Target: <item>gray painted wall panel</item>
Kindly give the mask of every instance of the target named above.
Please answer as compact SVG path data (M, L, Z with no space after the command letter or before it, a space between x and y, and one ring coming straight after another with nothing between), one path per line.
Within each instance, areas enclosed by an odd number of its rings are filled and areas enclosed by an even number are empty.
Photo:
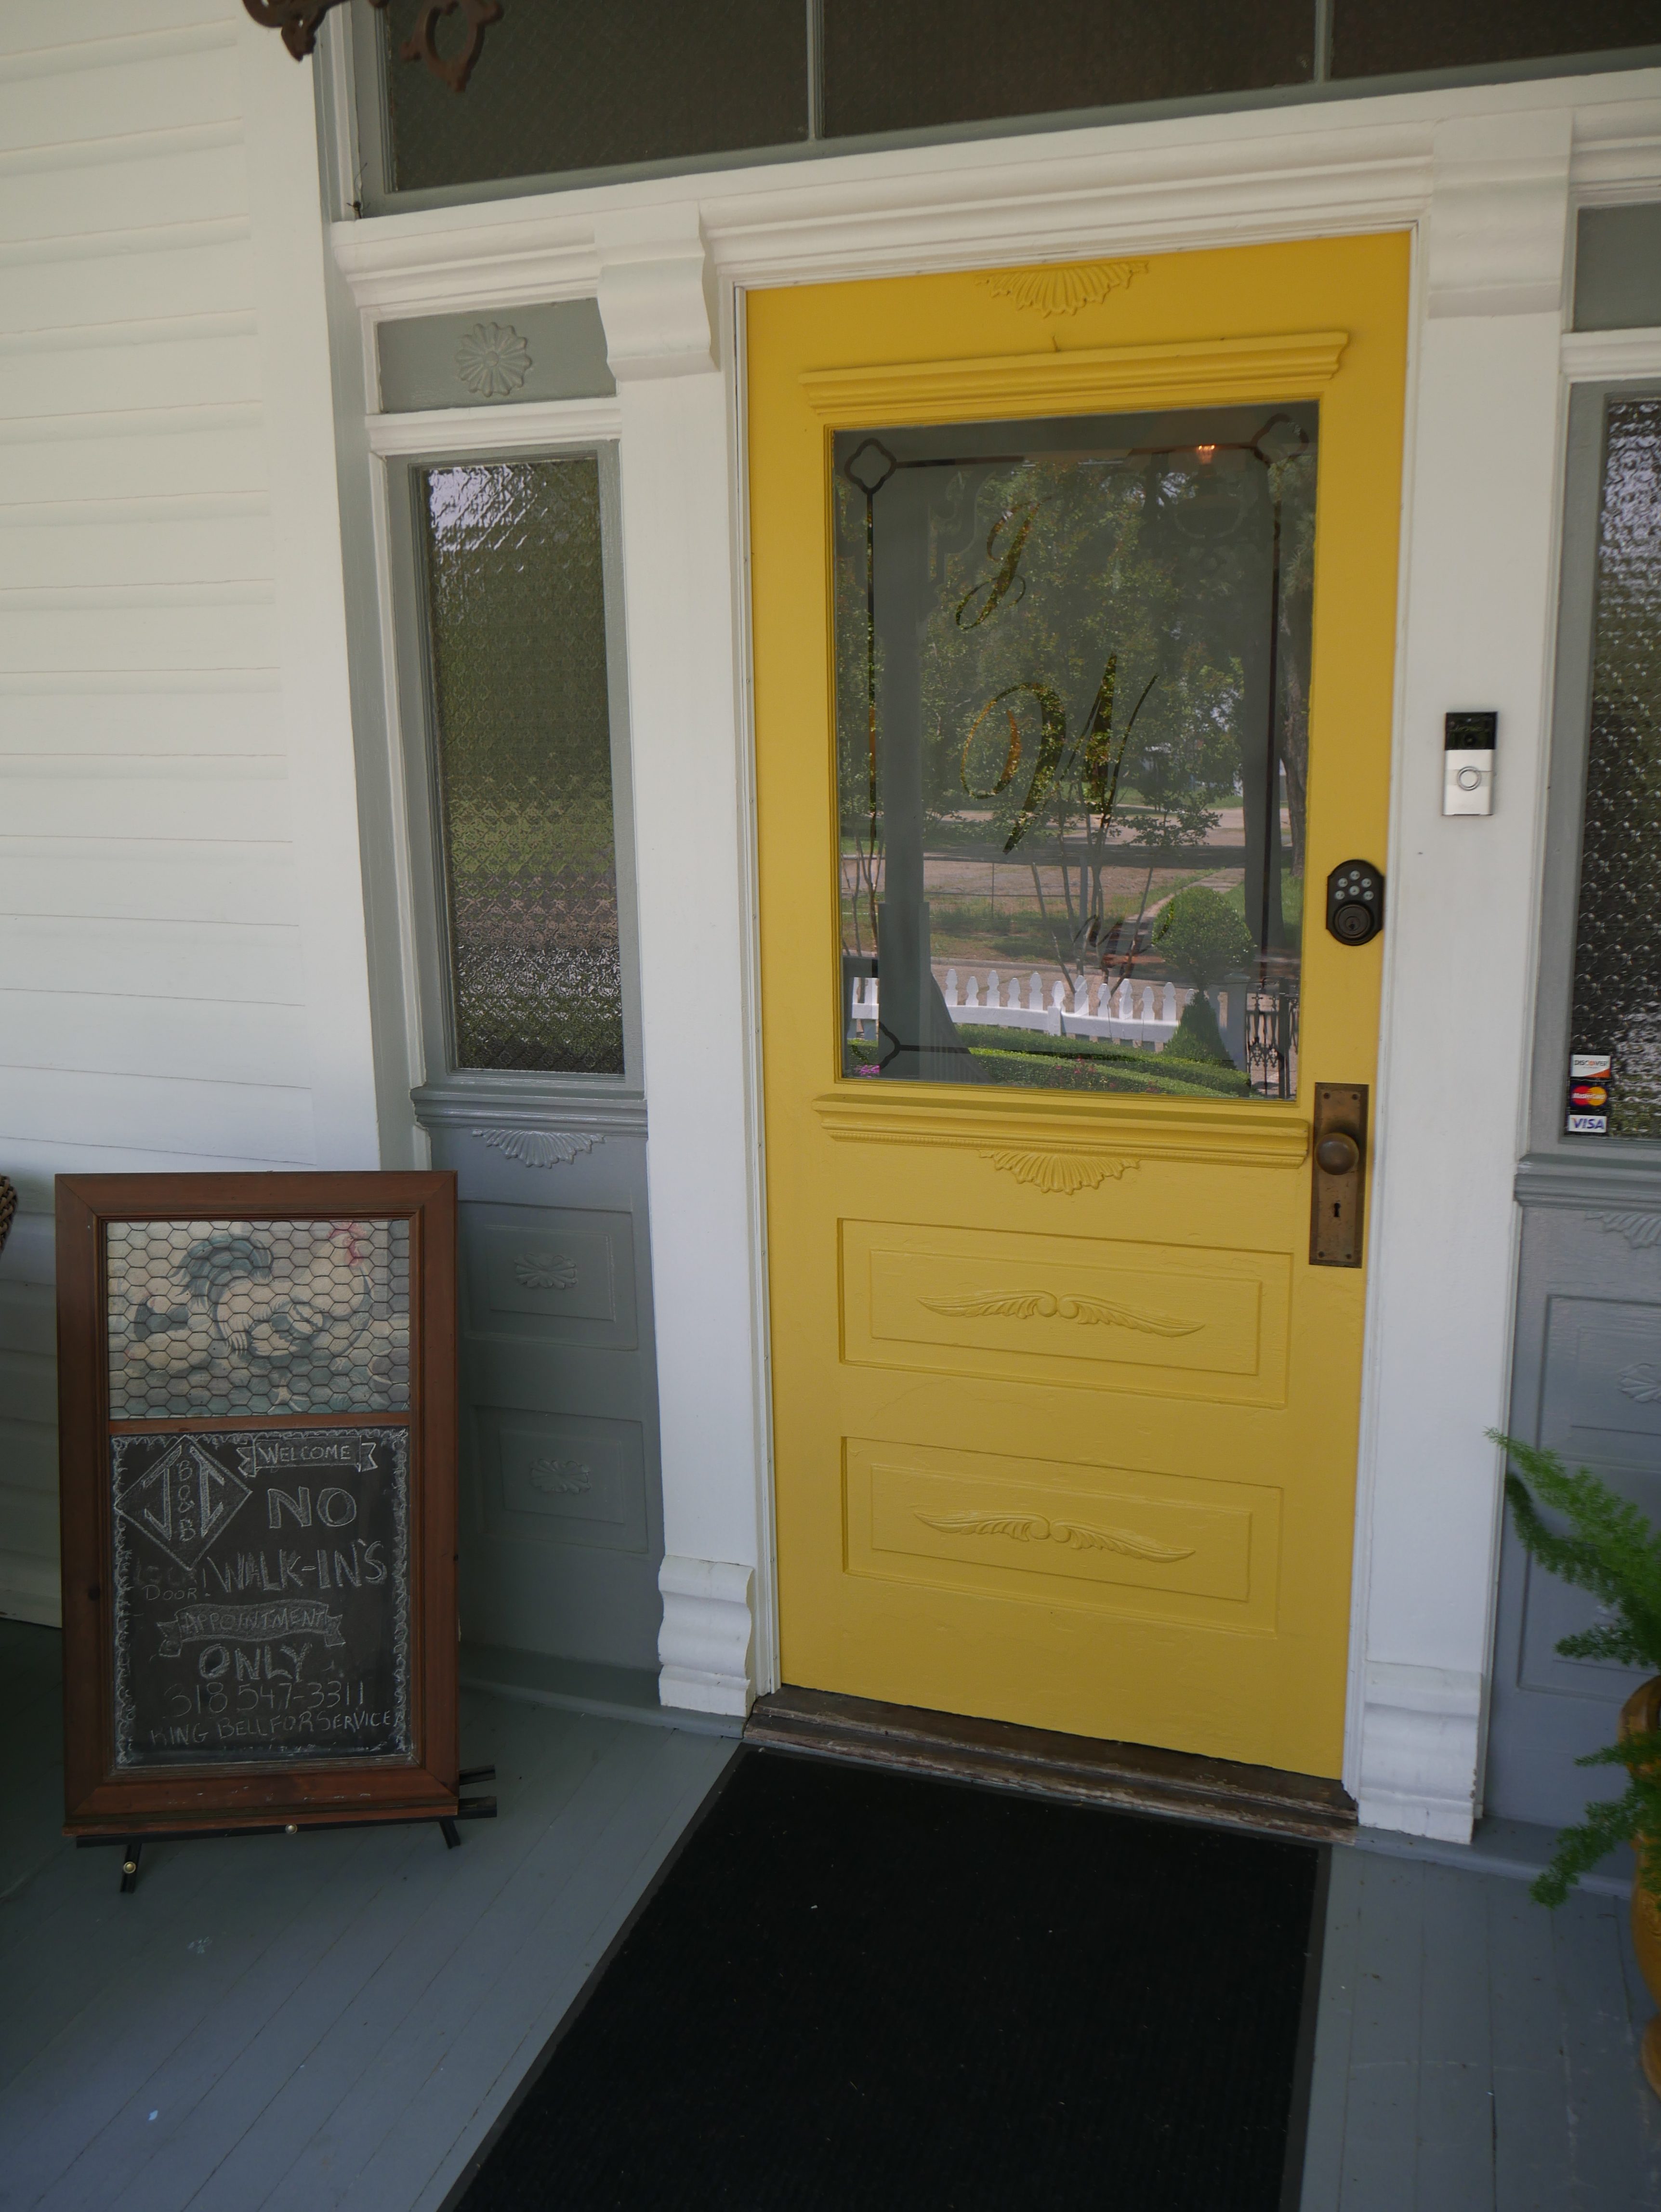
M1583 209L1579 215L1573 327L1581 331L1661 326L1661 201L1633 205Z
M446 315L383 322L377 328L382 406L386 411L500 405L612 395L615 392L597 300L590 298L506 309L486 317Z

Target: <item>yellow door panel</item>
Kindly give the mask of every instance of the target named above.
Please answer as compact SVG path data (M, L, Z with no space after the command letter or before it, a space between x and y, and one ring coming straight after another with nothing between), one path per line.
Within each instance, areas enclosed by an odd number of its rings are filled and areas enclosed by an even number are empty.
M844 1452L848 1571L896 1582L1151 1620L1272 1630L1279 1493L1270 1489L1099 1466L1068 1467L1031 1458L850 1438Z
M843 1357L850 1365L907 1366L920 1373L1006 1377L1014 1382L1275 1403L1284 1398L1289 1266L1285 1255L1236 1254L983 1231L850 1222L843 1223Z
M1342 1758L1365 1271L1311 1264L1310 1104L1316 1082L1373 1085L1382 945L1342 944L1324 927L1327 876L1351 860L1384 864L1409 246L1389 235L1152 258L1099 301L1076 306L1029 272L991 271L764 292L748 301L753 630L776 1488L782 1671L790 1684L1335 1776Z

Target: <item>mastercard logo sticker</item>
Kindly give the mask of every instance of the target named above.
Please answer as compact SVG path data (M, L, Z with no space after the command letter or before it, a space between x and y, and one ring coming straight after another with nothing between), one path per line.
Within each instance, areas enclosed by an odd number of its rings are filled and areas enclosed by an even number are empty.
M1595 1083L1575 1084L1571 1090L1570 1097L1572 1105L1577 1109L1594 1109L1603 1107L1608 1101L1609 1092L1604 1085Z

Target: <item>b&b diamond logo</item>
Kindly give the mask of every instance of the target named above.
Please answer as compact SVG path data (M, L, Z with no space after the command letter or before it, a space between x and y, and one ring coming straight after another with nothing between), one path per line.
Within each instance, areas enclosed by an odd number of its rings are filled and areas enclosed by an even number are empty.
M193 1437L185 1437L163 1456L126 1481L116 1495L115 1509L130 1525L143 1533L189 1572L194 1571L204 1555L252 1492L238 1474L216 1460Z

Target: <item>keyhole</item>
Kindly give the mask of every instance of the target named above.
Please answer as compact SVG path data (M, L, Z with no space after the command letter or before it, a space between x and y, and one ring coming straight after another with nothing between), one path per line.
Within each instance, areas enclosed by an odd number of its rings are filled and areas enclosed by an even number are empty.
M1334 1218L1341 1218L1342 1211L1342 1202L1335 1200L1332 1209Z

